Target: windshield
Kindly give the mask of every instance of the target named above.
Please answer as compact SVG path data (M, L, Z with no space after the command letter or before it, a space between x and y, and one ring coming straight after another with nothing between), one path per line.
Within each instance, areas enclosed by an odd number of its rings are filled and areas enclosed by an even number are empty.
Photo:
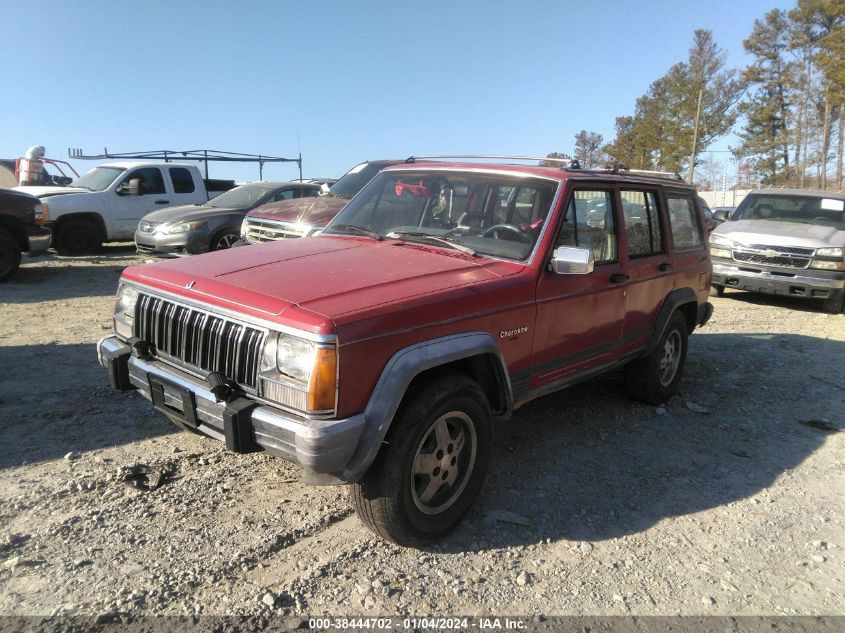
M91 191L102 191L109 187L116 179L117 177L125 171L123 168L111 167L97 167L72 182L70 186L87 189Z
M346 199L350 199L356 194L383 168L388 165L380 161L379 163L363 163L358 165L350 170L331 187L329 193L332 196Z
M248 184L232 189L217 196L205 204L208 206L219 208L244 208L256 206L265 198L279 188L256 183L254 184Z
M335 218L322 233L368 235L380 239L400 239L515 260L524 260L529 257L546 221L558 182L505 175L419 170L408 170L379 173Z
M832 227L841 230L845 230L845 199L829 197L780 194L776 195L758 194L752 194L745 198L736 210L731 219L735 220L756 220L779 221L808 224Z

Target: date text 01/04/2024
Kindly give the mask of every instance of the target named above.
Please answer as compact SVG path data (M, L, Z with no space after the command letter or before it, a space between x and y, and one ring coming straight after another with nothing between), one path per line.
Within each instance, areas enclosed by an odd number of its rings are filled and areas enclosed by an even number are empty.
M413 630L458 630L467 629L490 630L519 630L525 628L524 621L519 619L503 618L494 617L473 619L457 617L448 618L424 617L410 617L401 619L381 618L351 617L353 618L310 618L309 623L309 629L326 630L330 629L349 630L361 629L378 630L400 629Z

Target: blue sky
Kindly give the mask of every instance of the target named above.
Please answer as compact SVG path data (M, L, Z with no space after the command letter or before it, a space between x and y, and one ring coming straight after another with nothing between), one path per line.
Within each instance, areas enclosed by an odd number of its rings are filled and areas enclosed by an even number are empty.
M66 159L69 146L91 153L173 149L211 149L295 157L301 147L305 176L338 176L360 160L446 153L544 155L552 151L572 152L575 133L584 128L613 139L615 117L633 112L635 100L673 64L686 58L695 28L710 29L733 67L748 63L741 44L756 20L775 7L790 9L796 2L747 0L593 1L482 1L236 2L205 1L42 0L4 4L0 26L0 79L4 95L0 118L0 158L15 158L33 144L45 145L50 157ZM211 165L212 178L257 179L257 166L220 163ZM282 179L297 177L295 165L273 165L265 168L265 178ZM86 161L72 161L80 173L94 165ZM721 140L709 149L726 149L730 140Z

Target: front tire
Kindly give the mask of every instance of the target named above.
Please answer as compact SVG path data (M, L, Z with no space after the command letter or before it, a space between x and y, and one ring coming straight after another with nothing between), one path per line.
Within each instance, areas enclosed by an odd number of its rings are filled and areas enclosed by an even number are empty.
M725 286L715 284L711 284L709 295L714 296L723 297L725 292Z
M480 489L488 466L492 441L491 416L486 396L475 382L461 375L450 375L437 380L418 392L402 405L393 422L385 444L362 480L350 487L350 501L364 524L384 539L400 545L417 545L437 539L452 530L469 510Z
M69 220L58 227L54 241L54 246L59 254L72 256L98 253L102 247L102 237L100 229L92 222L84 220Z
M238 242L240 238L239 234L233 232L225 231L215 235L210 242L209 250L212 251L225 250L235 246L236 242Z
M656 348L646 357L628 363L625 367L626 384L629 392L633 397L646 403L655 405L663 403L671 397L676 391L682 375L688 346L688 328L686 320L680 312L674 312Z
M7 230L0 227L0 282L4 281L17 271L21 262L21 248L14 236Z
M845 307L845 292L840 292L824 300L822 304L822 308L824 312L835 314L841 313Z

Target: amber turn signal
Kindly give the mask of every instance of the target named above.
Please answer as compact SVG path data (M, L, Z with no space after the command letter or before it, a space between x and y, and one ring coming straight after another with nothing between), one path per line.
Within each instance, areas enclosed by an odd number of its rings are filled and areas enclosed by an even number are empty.
M310 380L307 399L307 410L312 413L334 411L336 406L337 384L337 351L335 347L317 348L316 361Z

